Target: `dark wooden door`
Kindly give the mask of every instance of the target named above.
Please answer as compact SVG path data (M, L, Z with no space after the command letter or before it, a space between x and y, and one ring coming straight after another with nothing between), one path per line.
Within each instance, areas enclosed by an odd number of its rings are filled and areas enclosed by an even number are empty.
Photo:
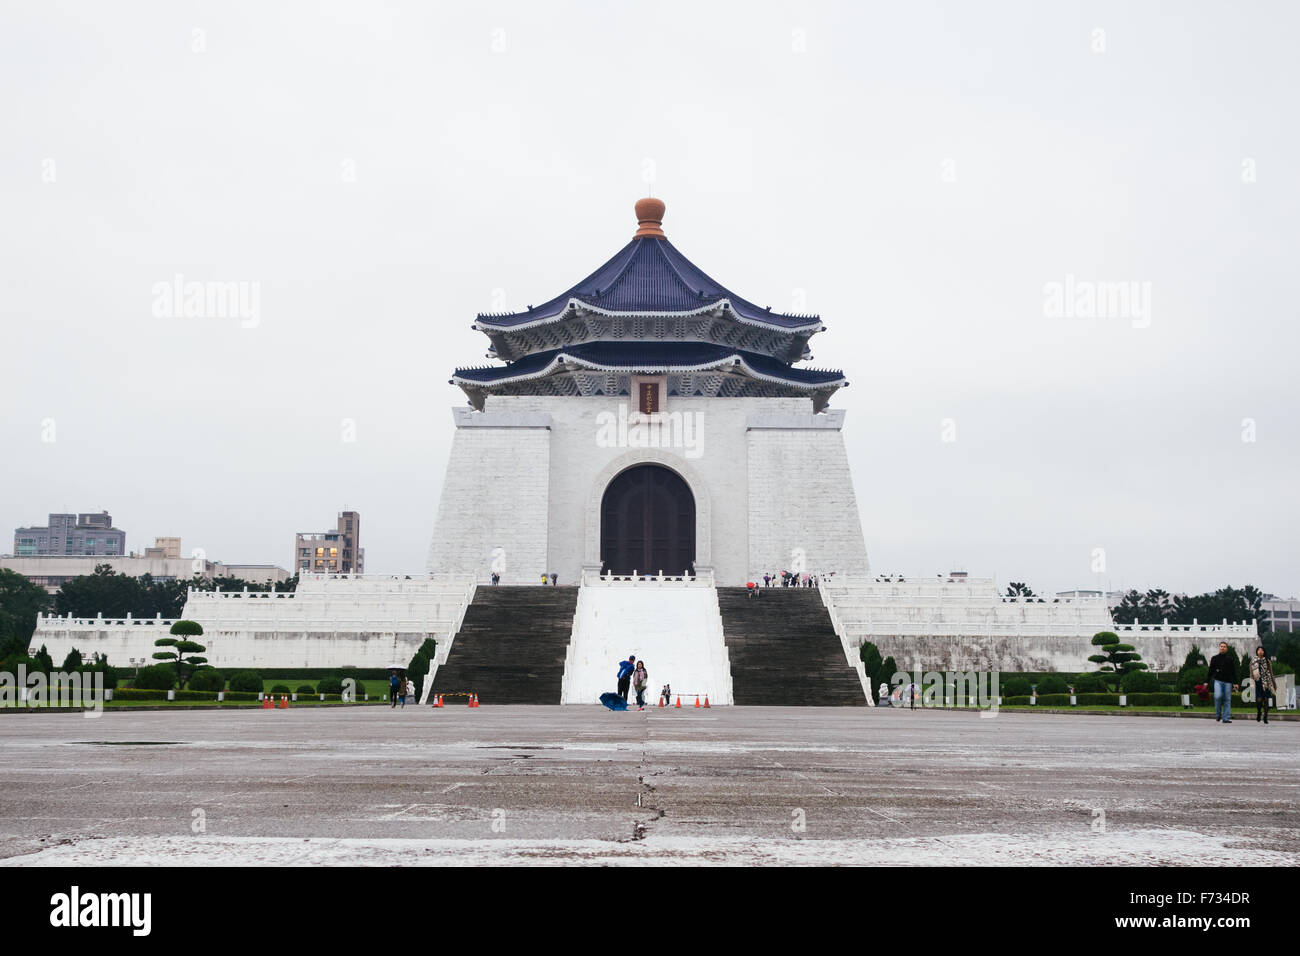
M611 481L603 496L601 512L601 555L603 570L618 574L642 573L679 575L693 569L695 554L695 501L686 481L669 469L654 465L642 465L623 471Z

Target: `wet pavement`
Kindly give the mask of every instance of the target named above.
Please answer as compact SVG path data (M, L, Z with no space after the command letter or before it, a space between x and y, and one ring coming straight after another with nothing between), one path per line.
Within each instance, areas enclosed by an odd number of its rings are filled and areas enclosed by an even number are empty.
M598 707L381 708L109 713L94 720L75 714L0 715L0 864L292 864L587 863L1199 864L1227 862L1294 865L1300 861L1300 725L1155 718L905 711L852 708L691 708L613 713Z

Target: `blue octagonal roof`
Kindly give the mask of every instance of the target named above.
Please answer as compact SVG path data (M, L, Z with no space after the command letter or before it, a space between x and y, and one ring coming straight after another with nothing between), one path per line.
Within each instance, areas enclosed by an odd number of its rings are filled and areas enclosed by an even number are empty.
M601 267L571 288L542 304L519 313L478 315L478 325L493 329L507 329L549 320L563 314L572 299L594 309L614 313L691 313L705 310L725 300L739 319L782 329L795 330L821 326L817 315L802 316L779 313L758 306L731 292L693 264L665 238L641 237L632 240Z

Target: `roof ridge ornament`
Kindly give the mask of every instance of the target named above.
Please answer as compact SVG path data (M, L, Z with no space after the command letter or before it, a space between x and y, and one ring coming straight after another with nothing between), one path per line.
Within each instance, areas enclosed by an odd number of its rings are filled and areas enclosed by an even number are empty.
M634 239L647 238L666 239L665 234L661 228L666 206L663 201L652 197L647 197L636 201L635 210L639 228L634 234Z

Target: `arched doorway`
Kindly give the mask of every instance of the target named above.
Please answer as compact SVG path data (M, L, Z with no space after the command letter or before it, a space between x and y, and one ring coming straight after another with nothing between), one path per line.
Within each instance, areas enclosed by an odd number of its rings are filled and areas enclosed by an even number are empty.
M600 551L602 571L628 575L634 571L678 575L694 567L696 514L694 497L687 483L673 471L662 466L647 464L633 467L621 472L609 483L602 498Z

